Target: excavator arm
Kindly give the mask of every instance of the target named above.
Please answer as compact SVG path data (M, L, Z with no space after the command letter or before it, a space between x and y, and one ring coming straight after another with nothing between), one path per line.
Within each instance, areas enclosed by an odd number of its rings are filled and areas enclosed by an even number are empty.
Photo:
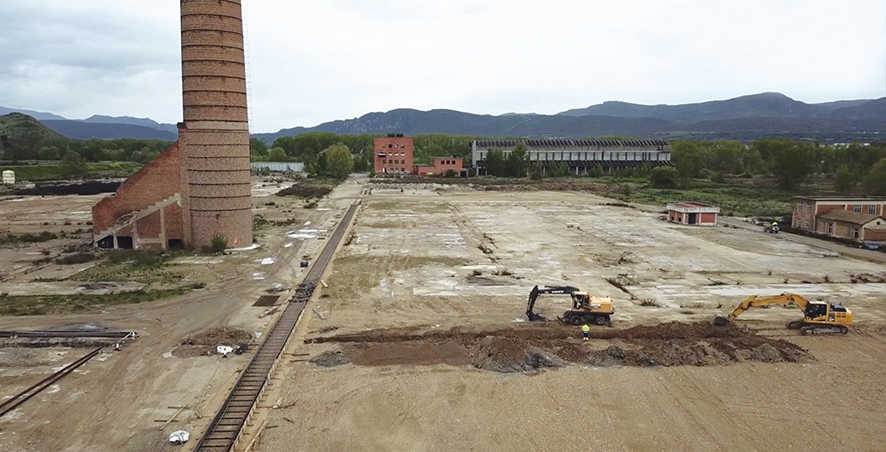
M740 315L752 307L761 307L773 305L781 305L794 302L804 313L809 302L807 299L799 295L790 293L786 293L778 296L749 296L738 305L727 317L727 321L732 321Z
M570 286L556 286L539 288L536 284L530 292L528 300L526 315L529 321L539 321L546 320L543 316L534 312L534 306L540 294L554 294L571 295L579 290L578 288Z
M727 324L752 307L763 307L773 305L784 305L792 302L796 304L799 309L805 313L807 307L809 303L807 299L799 295L790 293L786 293L778 296L749 296L738 305L734 309L727 317L719 316L715 317L714 324L722 326Z

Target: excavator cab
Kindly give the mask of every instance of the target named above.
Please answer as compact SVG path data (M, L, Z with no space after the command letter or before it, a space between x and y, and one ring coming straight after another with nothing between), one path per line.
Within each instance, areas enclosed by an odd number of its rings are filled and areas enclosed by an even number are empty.
M807 306L804 312L804 322L810 324L833 325L850 325L852 322L852 312L843 306L838 304L830 304L820 301L811 301Z

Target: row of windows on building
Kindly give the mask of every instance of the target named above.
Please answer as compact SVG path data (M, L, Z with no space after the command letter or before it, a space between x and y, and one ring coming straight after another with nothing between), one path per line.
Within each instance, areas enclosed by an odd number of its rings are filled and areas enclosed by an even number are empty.
M440 164L443 165L455 165L457 164L456 160L442 160Z
M878 211L876 205L869 205L865 206L859 205L854 205L851 210L857 213L865 212L870 215L877 215Z
M605 161L612 160L635 161L655 161L666 160L670 153L658 152L531 152L529 154L529 160L534 161L595 161L600 160ZM489 151L480 151L480 160L485 160ZM508 157L511 151L504 151L504 156Z
M388 147L390 149L396 148L400 148L405 149L406 147L406 145L402 144L388 144L387 148Z
M405 160L382 160L382 164L384 165L393 164L406 164Z

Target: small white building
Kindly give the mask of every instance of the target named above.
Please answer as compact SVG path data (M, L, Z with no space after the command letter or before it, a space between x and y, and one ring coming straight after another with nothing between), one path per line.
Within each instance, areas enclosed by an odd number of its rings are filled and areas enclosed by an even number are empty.
M15 175L14 171L10 170L4 170L2 173L2 183L5 185L14 185L15 183Z
M697 202L681 202L667 205L668 215L668 220L672 222L689 225L710 226L716 226L717 222L717 218L720 212L720 208Z

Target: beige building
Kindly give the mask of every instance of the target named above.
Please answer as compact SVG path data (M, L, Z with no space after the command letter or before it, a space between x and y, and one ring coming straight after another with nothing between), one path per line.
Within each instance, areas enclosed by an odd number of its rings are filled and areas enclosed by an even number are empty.
M842 210L833 210L817 217L817 233L831 237L846 238L859 241L876 242L886 241L886 219L882 216L863 214Z

